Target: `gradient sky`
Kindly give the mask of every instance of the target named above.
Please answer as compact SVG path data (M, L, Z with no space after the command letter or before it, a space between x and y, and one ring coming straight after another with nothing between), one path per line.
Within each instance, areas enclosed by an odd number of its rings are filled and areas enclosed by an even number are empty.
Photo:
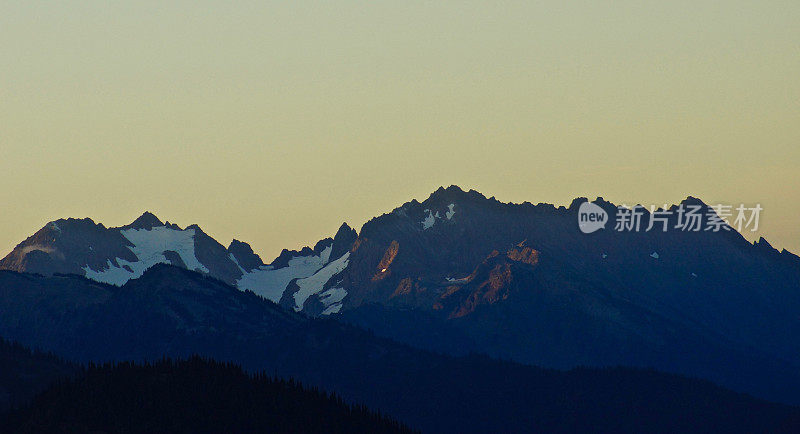
M762 204L760 233L778 247L800 252L800 4L797 0L629 1L414 2L120 1L25 1L0 1L0 202L0 257L51 219L88 216L111 227L128 223L145 210L184 226L195 222L225 245L234 237L249 242L269 262L283 247L296 248L333 234L343 220L356 227L412 198L423 199L440 185L458 184L504 201L567 204L576 196L602 197L615 202L654 204L674 203L691 194L711 203Z

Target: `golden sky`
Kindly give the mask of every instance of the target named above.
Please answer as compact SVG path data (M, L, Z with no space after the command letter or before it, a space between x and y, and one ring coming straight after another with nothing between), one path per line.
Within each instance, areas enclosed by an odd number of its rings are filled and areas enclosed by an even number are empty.
M249 242L269 262L283 247L296 248L333 234L343 220L356 227L412 198L423 199L440 185L458 184L504 201L567 204L576 196L602 197L615 202L653 204L674 203L691 194L709 203L762 204L760 233L776 246L800 253L800 4L797 0L657 1L387 1L285 2L251 1L26 1L0 2L0 198L0 257L51 219L88 216L111 227L128 223L145 210L184 226L195 222L225 245L234 237Z

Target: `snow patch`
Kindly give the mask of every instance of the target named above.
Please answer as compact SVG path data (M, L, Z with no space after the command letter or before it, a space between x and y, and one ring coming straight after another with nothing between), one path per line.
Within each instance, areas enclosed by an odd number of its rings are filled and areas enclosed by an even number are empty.
M242 274L246 274L246 271L242 268L233 254L234 253L229 253L229 257L233 263L237 266L242 273Z
M327 247L320 253L320 257L323 264L327 264L329 261L332 250L332 243L331 245Z
M435 223L435 217L432 212L428 209L425 209L424 212L428 213L428 215L421 223L423 227L423 230L426 230L432 227Z
M81 268L84 270L86 278L97 281L120 286L124 284L132 278L132 273L122 268L115 265L109 260L107 260L106 268L100 271L96 271L92 269L87 265ZM121 260L117 258L117 262L127 262Z
M343 271L348 266L350 252L347 252L339 258L324 267L311 276L295 281L299 288L293 295L295 303L294 311L301 311L307 299L312 295L320 293L327 282L335 275Z
M328 315L339 312L342 307L342 302L347 294L346 289L335 287L327 290L320 294L320 300L325 307L321 314L322 315Z
M140 277L147 269L158 263L171 263L164 255L164 251L175 251L189 270L207 273L210 271L196 258L194 243L195 229L178 230L165 227L155 227L151 229L127 229L119 232L134 245L129 248L138 260L132 262L119 258L115 258L116 265L107 259L107 268L100 270L93 270L87 265L82 268L87 278L120 286L131 279ZM129 267L132 271L125 270L125 266Z
M339 313L342 307L342 303L336 303L325 309L321 314L322 315L330 315L335 313Z
M130 248L137 258L137 262L128 264L138 277L144 270L157 263L164 263L168 262L162 253L167 250L176 252L189 270L200 271L207 273L210 271L196 258L194 245L195 229L178 230L162 227L155 227L151 229L129 229L120 231L122 235L133 243L134 247Z
M445 214L447 220L451 220L455 213L454 208L455 204L452 203L448 205L448 209L449 209Z
M240 290L250 290L257 294L274 302L279 302L288 284L294 279L301 279L311 276L325 265L325 261L330 254L330 251L323 251L320 256L314 256L296 257L289 260L288 266L276 269L269 265L262 266L245 274L236 282L237 286Z
M434 226L436 219L441 219L442 217L439 210L434 212L428 208L423 211L428 214L421 223L424 231ZM444 213L447 220L451 220L455 213L454 207L456 205L452 203L448 205L448 210Z

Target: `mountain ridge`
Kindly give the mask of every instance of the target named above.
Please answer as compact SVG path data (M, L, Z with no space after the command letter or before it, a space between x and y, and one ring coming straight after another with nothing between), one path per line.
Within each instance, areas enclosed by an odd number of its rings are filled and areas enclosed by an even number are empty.
M576 366L639 366L707 378L734 389L770 399L800 402L782 376L800 368L800 317L800 258L786 250L777 251L764 239L751 243L735 230L681 231L674 213L665 221L670 230L618 231L611 227L587 235L579 230L578 213L587 198L577 198L567 206L504 203L475 191L452 186L439 188L421 202L413 199L365 223L358 233L344 223L333 237L297 251L285 250L269 266L253 256L250 245L232 242L227 249L194 225L182 230L159 226L110 232L109 241L98 235L110 230L86 220L71 221L79 229L69 232L61 220L48 225L0 262L0 268L25 262L51 264L76 252L86 261L115 271L129 267L126 277L162 262L202 272L244 290L249 290L290 310L317 316L332 315L398 341L436 351L459 352L448 340L463 342L467 350L524 363L564 369ZM690 195L679 204L665 207L674 211L680 206L698 206L705 223L714 209ZM619 210L614 204L598 197L593 203L612 217ZM103 241L104 257L87 254L88 246ZM92 277L107 276L88 266L75 272ZM646 228L653 217L649 210L641 209L641 227ZM146 225L161 221L145 214L140 223ZM102 263L108 252L114 253L113 267ZM156 257L164 259L145 264L135 261ZM380 306L383 317L368 312ZM770 366L775 375L766 374L762 366ZM169 240L169 250L158 243Z
M37 273L45 275L62 274L84 275L95 280L120 286L129 280L140 277L148 268L161 262L208 274L241 288L254 290L278 302L292 279L310 277L330 262L345 254L358 234L344 222L332 238L321 239L313 248L305 247L298 251L285 249L270 265L265 264L248 243L233 239L227 248L205 233L199 225L192 224L184 228L169 222L163 222L151 212L146 211L130 223L117 227L107 227L88 218L79 219L67 218L53 221L19 244L5 257L0 260L0 269ZM319 297L320 287L310 295L312 299ZM331 257L332 252L339 256Z

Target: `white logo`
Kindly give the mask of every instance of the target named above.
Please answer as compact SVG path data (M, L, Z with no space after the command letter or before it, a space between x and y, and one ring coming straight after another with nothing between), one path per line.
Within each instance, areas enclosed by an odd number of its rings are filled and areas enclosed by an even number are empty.
M596 204L587 201L581 204L578 211L578 219L579 227L582 232L587 234L592 233L600 229L605 229L605 226L608 220L608 215L606 211Z

